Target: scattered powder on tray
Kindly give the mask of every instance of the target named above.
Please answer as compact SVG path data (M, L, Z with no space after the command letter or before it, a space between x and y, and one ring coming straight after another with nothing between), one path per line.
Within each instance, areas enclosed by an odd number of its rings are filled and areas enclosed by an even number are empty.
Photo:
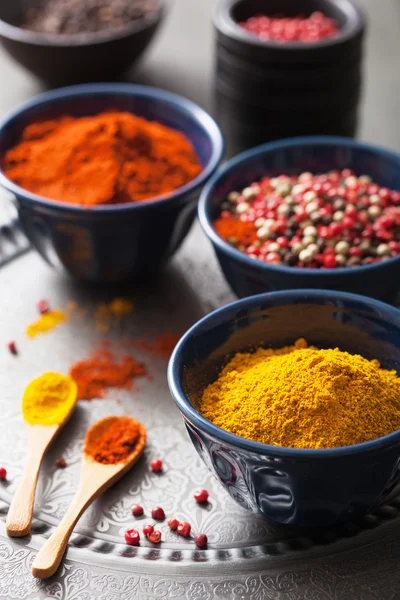
M95 313L96 329L104 333L108 333L114 321L120 322L122 318L133 313L135 308L134 304L131 300L123 298L115 298L109 303L102 303L98 305Z
M80 308L77 302L73 300L69 300L67 303L67 308L70 313L74 313L80 316L81 317L85 317L87 314L87 309L84 309Z
M45 333L53 329L58 325L64 322L68 317L67 313L59 309L54 310L50 310L44 313L34 322L27 326L26 332L29 337L33 338L39 334Z
M180 339L180 335L178 335L173 332L166 332L157 336L152 346L153 351L157 353L161 358L169 359L175 346Z
M129 341L129 346L138 348L157 354L161 358L168 360L170 357L175 346L180 339L180 335L171 331L167 331L157 336L154 341L150 341L143 339Z
M70 374L77 384L78 388L78 400L90 400L98 398L103 398L106 394L109 388L130 389L136 377L145 376L147 372L145 365L128 355L123 355L118 361L108 348L108 344L103 342L90 356L73 364L70 369Z

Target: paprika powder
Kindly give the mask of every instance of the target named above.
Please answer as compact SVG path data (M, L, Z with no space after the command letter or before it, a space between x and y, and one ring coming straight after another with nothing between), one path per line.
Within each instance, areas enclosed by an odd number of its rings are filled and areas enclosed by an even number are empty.
M145 431L143 426L136 420L126 416L116 416L112 417L107 417L90 428L87 433L84 442L84 453L92 458L97 462L105 464L113 464L125 462L139 444L144 445L145 441Z
M136 377L146 375L146 369L144 364L127 355L121 357L120 361L116 360L108 348L106 344L103 344L88 357L72 365L70 369L70 375L75 381L78 387L78 400L91 400L97 398L103 398L109 388L129 389Z
M98 205L126 203L146 200L167 194L184 185L197 176L202 169L200 161L189 139L182 133L155 121L150 121L130 113L113 111L78 118L65 115L49 121L32 123L24 129L19 143L6 152L4 159L4 171L7 177L23 188L50 199L91 208Z

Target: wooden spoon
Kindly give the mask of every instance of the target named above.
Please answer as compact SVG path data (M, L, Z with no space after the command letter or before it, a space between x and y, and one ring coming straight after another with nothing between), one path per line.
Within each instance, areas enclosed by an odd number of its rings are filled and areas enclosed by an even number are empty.
M43 457L49 445L68 419L75 405L77 396L77 385L70 377L56 373L47 373L32 381L26 388L22 402L22 408L27 434L27 443L28 447L26 463L22 477L14 496L7 516L6 527L8 535L16 538L29 534L32 518L37 480ZM46 394L59 394L58 386L62 386L63 411L55 415L56 411L49 411L46 419L47 410L41 409L41 401ZM30 410L34 403L36 407L34 412ZM51 379L51 385L49 390L49 375ZM46 393L43 387L46 381ZM61 422L56 421L61 417ZM40 420L44 424L39 424Z
M82 514L93 501L113 484L135 464L141 455L146 443L146 429L140 422L125 416L111 416L97 422L89 430L85 439L81 468L80 484L69 508L58 526L36 556L32 568L33 575L38 578L44 579L52 576L58 568L66 549L72 531ZM131 452L123 461L112 464L105 464L97 462L87 451L90 439L101 433L108 427L118 421L134 423L139 429L139 436Z

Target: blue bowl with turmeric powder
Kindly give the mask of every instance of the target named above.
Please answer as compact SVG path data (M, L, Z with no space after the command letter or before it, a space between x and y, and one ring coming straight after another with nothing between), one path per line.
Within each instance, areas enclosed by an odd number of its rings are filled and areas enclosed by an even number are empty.
M400 430L366 442L331 448L293 448L261 443L230 433L205 418L197 408L205 388L216 380L223 366L238 352L252 351L255 347L276 348L291 345L299 338L305 338L309 344L321 349L335 348L370 359L379 359L382 368L400 372L400 310L374 299L348 293L325 290L295 290L251 296L216 310L199 321L181 338L170 360L168 374L170 390L184 420L191 440L198 454L234 500L243 507L276 523L300 526L325 526L357 518L374 508L395 492L400 482ZM353 426L357 431L357 417L355 413Z
M15 197L21 223L32 245L51 266L61 266L76 279L92 283L115 283L134 280L151 275L175 252L189 231L194 219L199 190L218 167L223 154L223 139L217 124L203 109L183 97L152 87L119 83L74 85L45 93L30 100L6 116L0 123L0 183ZM108 112L130 113L180 132L190 141L202 169L194 178L172 191L140 201L133 201L86 206L57 200L28 191L5 175L4 156L19 142L23 131L28 125L66 116L80 118ZM138 175L138 179L147 175L150 187L152 174L150 169ZM81 150L81 162L88 162L84 146ZM98 176L102 183L107 177L103 170ZM147 139L136 142L146 147ZM89 176L96 183L93 171ZM46 165L51 172L51 165Z

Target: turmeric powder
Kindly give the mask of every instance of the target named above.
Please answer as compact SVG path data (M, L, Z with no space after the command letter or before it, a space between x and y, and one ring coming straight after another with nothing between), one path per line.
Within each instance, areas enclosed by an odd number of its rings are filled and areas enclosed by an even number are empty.
M308 448L325 448L352 445L381 437L400 428L400 380L395 371L383 370L377 360L370 360L335 349L320 350L310 345L303 339L298 339L294 345L277 349L258 348L252 353L237 353L222 370L217 380L204 390L199 407L201 414L218 426L234 434L251 440L285 447Z
M41 425L50 426L62 423L71 413L75 405L77 397L77 386L73 379L67 376L52 372L48 372L31 381L25 390L22 402L22 412L25 421L33 425Z
M34 322L27 326L26 332L29 337L35 337L39 334L45 333L51 330L66 320L68 316L63 310L56 309L44 313Z

